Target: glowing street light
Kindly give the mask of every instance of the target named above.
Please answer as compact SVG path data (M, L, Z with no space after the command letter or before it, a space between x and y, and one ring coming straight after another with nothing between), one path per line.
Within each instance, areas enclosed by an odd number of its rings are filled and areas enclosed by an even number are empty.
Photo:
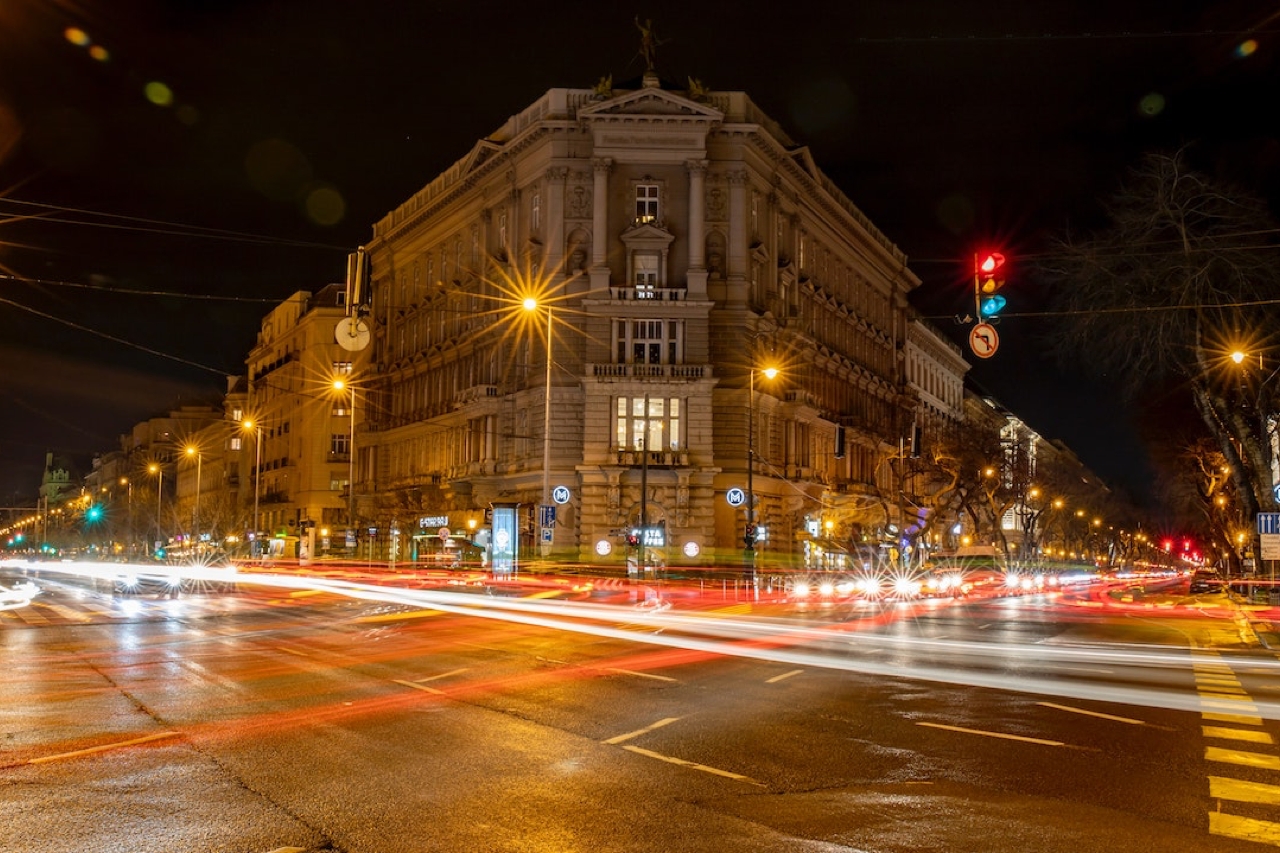
M194 541L191 547L195 547L200 538L199 529L199 506L201 494L201 482L202 454L198 447L190 445L186 447L186 455L196 458L197 471L196 490L195 499L193 507L193 531Z
M542 502L544 506L550 504L550 406L551 388L553 312L550 306L540 306L537 298L530 296L523 299L522 306L526 312L535 312L541 307L545 308L547 320L546 331L546 352L543 431L543 485Z
M753 477L755 464L754 425L756 417L755 394L755 376L757 371L772 381L780 372L776 367L770 366L762 369L753 368L749 369L749 383L747 469L747 508L744 541L750 574L754 575L755 559L755 545L757 534Z
M356 408L356 390L354 384L342 378L335 378L332 383L333 390L340 392L348 389L350 393L350 409L349 414L350 428L348 452L349 458L347 527L350 535L354 535L354 506L355 434Z
M262 426L251 419L247 419L242 422L242 428L255 432L254 493L254 531L251 549L251 554L255 556L261 551L259 542L261 533L260 514L260 485L262 434Z

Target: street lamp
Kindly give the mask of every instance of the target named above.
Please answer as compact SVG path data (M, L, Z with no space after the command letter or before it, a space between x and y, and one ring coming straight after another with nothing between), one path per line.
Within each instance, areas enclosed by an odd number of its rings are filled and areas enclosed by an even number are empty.
M148 472L157 475L157 496L156 519L156 544L160 543L162 534L161 508L162 504L163 484L163 469L159 463L151 463L148 467Z
M546 306L546 352L543 431L543 482L542 505L550 505L550 411L552 360L552 346L553 312L550 306ZM531 296L523 299L522 306L526 312L536 312L539 307L538 299Z
M775 379L779 372L777 368L771 366L758 370L754 367L749 370L749 378L747 472L747 502L746 525L744 539L747 566L749 574L753 574L755 565L755 544L757 536L753 474L755 465L754 426L756 418L755 395L755 374L760 371L768 380Z
M133 538L134 532L132 501L132 484L128 477L123 476L119 478L119 484L126 487L127 501L127 516L126 541L127 543L125 551L127 555L131 556L134 546Z
M261 531L259 505L260 507L260 474L261 466L262 426L251 419L247 419L242 422L242 428L253 431L255 435L255 457L253 477L254 483L254 529L251 547L251 556L257 556L260 552L259 540Z
M332 383L333 389L339 392L349 389L351 403L349 412L350 424L349 442L348 451L349 459L347 527L349 532L349 536L354 535L354 491L355 447L356 391L355 386L348 381L341 378L335 378Z
M186 455L195 457L197 464L196 492L193 507L193 522L192 526L193 530L194 541L191 546L194 549L200 538L199 529L199 507L201 492L202 453L197 447L188 445L186 449Z

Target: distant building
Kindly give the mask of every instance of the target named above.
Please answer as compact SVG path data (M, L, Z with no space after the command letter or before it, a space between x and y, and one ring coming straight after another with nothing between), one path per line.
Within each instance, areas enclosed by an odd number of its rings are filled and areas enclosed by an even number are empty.
M742 92L673 91L650 72L633 89L552 89L376 224L368 247L373 273L371 365L354 376L366 403L356 419L356 498L360 527L402 533L383 544L404 554L412 538L427 550L445 547L434 530L471 531L491 506L518 506L522 554L571 560L743 566L744 560L797 564L836 515L843 525L884 526L883 497L896 488L882 462L916 426L959 419L964 362L955 347L913 318L906 295L919 284L905 257L819 169L806 148L797 145ZM627 533L645 526L648 550L627 546ZM755 522L754 556L743 549L751 520ZM539 300L534 312L521 308L526 296Z

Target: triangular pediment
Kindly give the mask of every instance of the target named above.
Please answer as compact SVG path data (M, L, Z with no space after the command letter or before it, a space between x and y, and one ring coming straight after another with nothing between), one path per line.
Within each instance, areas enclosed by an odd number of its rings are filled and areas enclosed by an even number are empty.
M664 228L653 223L647 222L634 225L622 233L619 238L628 244L651 243L668 244L674 240L674 235Z
M628 116L667 116L694 119L702 118L708 121L722 121L724 117L722 112L704 103L697 102L663 89L654 87L635 90L580 109L578 115L580 119L603 118L618 118Z
M469 174L495 155L501 150L502 146L491 141L482 139L476 143L464 158L457 164L459 169L459 177Z
M821 173L808 147L804 146L791 150L789 153L793 160L808 174L815 177Z

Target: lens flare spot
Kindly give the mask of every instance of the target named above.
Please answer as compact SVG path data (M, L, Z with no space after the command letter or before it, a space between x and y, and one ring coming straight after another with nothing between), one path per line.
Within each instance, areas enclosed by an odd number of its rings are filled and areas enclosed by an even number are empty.
M110 55L106 48L99 45L94 45L88 48L88 53L91 58L100 62L105 62L110 59Z
M1138 106L1138 110L1140 114L1146 117L1153 117L1159 115L1165 109L1165 99L1163 95L1154 92L1146 95L1141 99Z
M246 171L252 185L263 195L278 201L292 202L305 197L304 189L312 179L311 167L305 156L292 144L280 139L268 139L255 144L246 157Z
M1236 57L1245 58L1251 56L1257 51L1258 45L1257 41L1253 39L1247 39L1239 44L1235 50Z
M71 44L81 47L86 47L91 44L91 40L88 34L83 30L77 27L67 27L64 31L64 38Z
M144 90L147 100L156 105L168 107L173 104L173 94L170 88L164 83L157 81L153 81L146 84Z
M345 201L337 189L330 186L320 186L308 192L305 202L306 217L317 224L327 226L335 225L342 220L345 214Z

